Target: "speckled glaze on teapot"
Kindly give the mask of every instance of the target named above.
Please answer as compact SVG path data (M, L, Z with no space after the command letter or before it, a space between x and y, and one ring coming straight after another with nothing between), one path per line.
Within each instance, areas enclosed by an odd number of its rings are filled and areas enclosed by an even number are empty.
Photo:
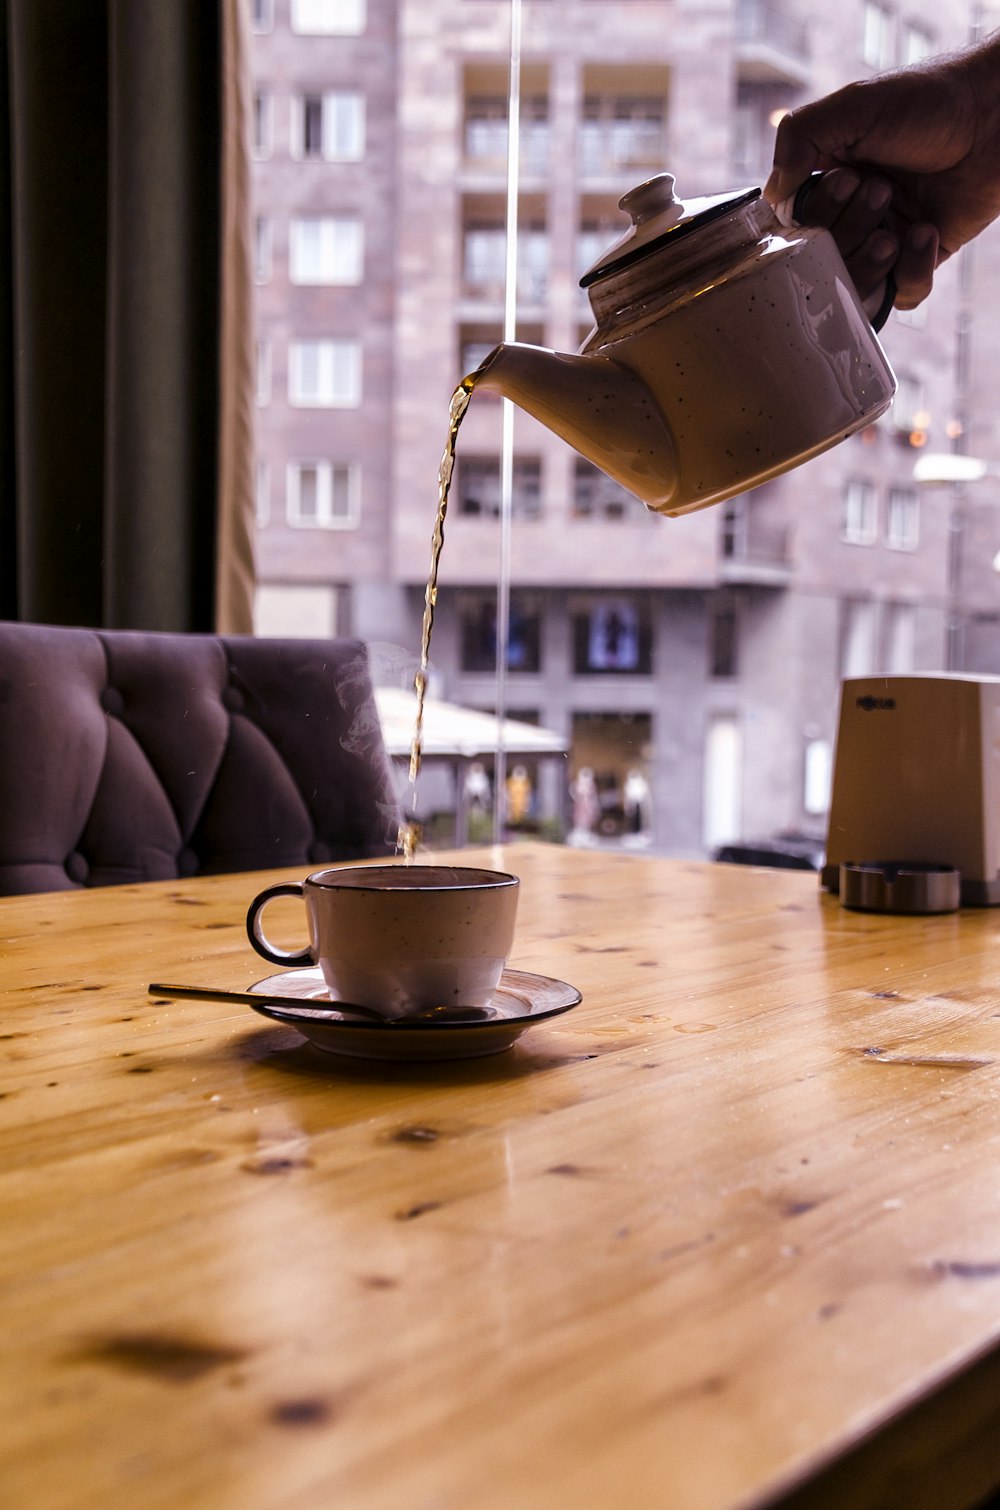
M891 404L896 380L830 233L817 227L783 227L758 188L682 202L675 197L673 175L663 173L630 191L619 201L633 225L583 276L597 324L576 355L518 343L501 343L469 381L501 393L526 409L655 511L675 516L720 501L804 462L875 420Z

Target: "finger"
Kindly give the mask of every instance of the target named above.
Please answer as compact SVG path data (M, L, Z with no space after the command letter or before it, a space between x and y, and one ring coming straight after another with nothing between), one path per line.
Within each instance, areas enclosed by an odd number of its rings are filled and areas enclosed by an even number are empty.
M837 169L824 174L815 174L806 180L794 198L796 217L799 222L831 229L843 214L845 207L856 193L861 184L860 176L851 169Z
M851 255L845 257L845 266L863 302L881 288L889 271L893 269L899 256L900 246L897 238L883 228L875 230Z
M840 213L830 228L844 258L850 257L862 247L882 224L892 198L892 187L885 179L869 177L862 180L857 191L843 200Z
M939 258L939 239L936 229L931 225L924 223L912 227L900 248L894 271L897 284L897 306L902 309L912 309L922 302L931 291L934 273Z

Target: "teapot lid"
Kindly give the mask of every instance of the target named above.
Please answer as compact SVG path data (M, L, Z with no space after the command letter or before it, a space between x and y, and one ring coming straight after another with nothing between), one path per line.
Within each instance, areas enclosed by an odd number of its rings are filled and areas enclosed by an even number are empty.
M665 244L721 217L733 210L760 197L762 189L755 187L681 202L674 194L675 177L665 172L651 178L624 194L618 206L632 217L632 225L622 238L603 253L595 264L580 278L580 288L587 288L604 277L622 270Z

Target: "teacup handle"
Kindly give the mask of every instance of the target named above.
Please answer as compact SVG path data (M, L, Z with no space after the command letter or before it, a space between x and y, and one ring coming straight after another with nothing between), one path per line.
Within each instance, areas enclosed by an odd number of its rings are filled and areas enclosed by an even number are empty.
M270 962L284 966L312 966L316 962L309 948L299 951L286 951L270 943L264 936L261 915L266 904L279 896L296 896L304 899L304 886L302 882L287 882L268 887L255 897L248 910L246 924L248 939L255 950Z

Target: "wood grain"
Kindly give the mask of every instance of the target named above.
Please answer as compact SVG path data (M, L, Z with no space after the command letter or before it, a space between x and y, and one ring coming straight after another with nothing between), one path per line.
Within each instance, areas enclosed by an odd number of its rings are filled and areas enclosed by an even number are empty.
M519 873L523 890L513 965L561 977L583 990L583 1004L492 1059L416 1066L352 1062L307 1049L298 1034L227 1003L149 999L145 985L159 976L239 989L272 972L248 947L242 918L254 892L287 872L0 900L0 1285L4 1299L0 1505L36 1510L123 1507L498 1510L744 1510L777 1504L961 1508L1000 1482L1000 963L1000 916L988 909L925 919L847 913L807 875L520 845L461 856Z

